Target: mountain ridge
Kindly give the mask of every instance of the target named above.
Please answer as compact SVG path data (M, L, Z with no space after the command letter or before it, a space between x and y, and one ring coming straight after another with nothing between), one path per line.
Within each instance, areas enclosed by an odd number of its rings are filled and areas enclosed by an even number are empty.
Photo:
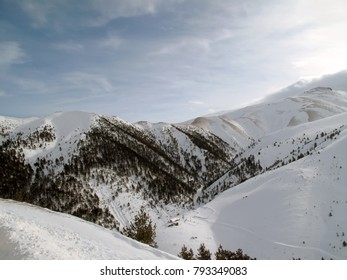
M106 227L120 230L126 226L143 205L158 226L158 247L173 254L178 254L177 243L192 243L197 249L198 241L202 240L213 248L217 247L216 240L229 244L223 233L219 234L207 224L202 225L194 215L200 211L205 218L210 203L215 208L215 200L260 178L276 173L285 172L291 165L301 171L300 161L307 160L314 166L313 158L319 159L321 153L339 141L339 150L344 146L345 140L347 112L347 93L320 86L297 95L218 114L203 116L178 124L139 122L132 124L118 118L83 112L62 112L21 124L14 123L3 130L3 141L1 145L1 156L4 163L0 193L1 197L25 201L57 211L71 214ZM239 247L245 248L250 255L259 258L281 257L273 249L267 255L247 245L255 241L246 241L234 233L241 243ZM345 258L343 252L328 253L333 249L328 246L321 257ZM180 217L182 225L168 229L167 222L171 217ZM318 254L300 250L305 258L318 258ZM284 257L299 257L286 246ZM247 193L236 202L243 207ZM296 183L287 181L288 188L292 190ZM219 224L218 217L206 218ZM188 223L198 224L197 229L191 228ZM191 240L190 232L199 236ZM224 210L218 210L225 221ZM252 215L243 216L252 222ZM260 225L252 232L261 232ZM321 171L328 177L334 175ZM336 182L338 188L341 192L340 182ZM215 237L209 239L207 232ZM233 211L242 211L237 206ZM202 234L200 225L206 232ZM178 235L183 236L173 242Z

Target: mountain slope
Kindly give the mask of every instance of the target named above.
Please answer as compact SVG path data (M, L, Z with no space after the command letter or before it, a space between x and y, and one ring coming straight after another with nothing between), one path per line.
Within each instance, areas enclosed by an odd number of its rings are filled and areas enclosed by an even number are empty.
M202 117L189 122L209 130L228 143L237 142L239 146L239 151L233 159L231 167L221 178L203 190L203 201L209 201L217 194L224 190L237 185L254 176L285 165L311 154L315 149L328 144L339 134L346 124L344 120L335 123L328 120L333 117L343 115L347 110L347 94L343 92L337 92L329 88L320 87L305 92L298 96L294 96L271 103L264 103L217 115Z
M226 249L235 250L240 247L249 255L258 259L290 259L294 258L309 259L347 259L347 248L344 244L347 240L347 222L345 215L347 208L347 170L347 132L346 127L347 113L340 115L328 118L316 123L314 128L311 123L302 125L301 131L329 129L331 127L345 125L340 134L334 139L319 147L311 154L275 170L266 172L234 187L218 195L210 202L184 215L179 226L172 228L161 228L158 245L170 253L178 253L181 245L185 244L196 249L200 243L204 243L214 252L220 243ZM286 151L283 145L279 150Z
M28 202L54 210L75 215L110 228L119 228L127 225L132 216L123 215L124 200L121 196L136 197L146 205L158 205L179 204L183 207L191 207L196 191L216 180L230 168L230 161L235 152L233 148L213 134L194 127L179 125L165 125L155 132L138 124L133 125L115 117L102 116L81 112L58 113L27 123L16 128L8 134L7 140L1 146L1 157L5 163L3 175L0 179L1 186L0 191L1 196ZM136 213L137 206L132 215Z
M335 91L330 88L319 87L308 90L297 95L292 95L285 98L280 98L270 102L265 102L233 111L197 118L189 123L207 130L213 133L228 143L236 142L241 148L245 148L250 144L262 137L273 132L304 123L314 121L341 113L347 111L347 96L345 92L341 92Z
M176 257L148 246L132 240L117 233L69 215L58 213L30 205L7 200L0 199L0 259L112 259L176 259Z

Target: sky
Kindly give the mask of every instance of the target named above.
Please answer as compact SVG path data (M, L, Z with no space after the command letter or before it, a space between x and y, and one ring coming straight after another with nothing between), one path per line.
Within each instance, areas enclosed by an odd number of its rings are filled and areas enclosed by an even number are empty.
M241 107L294 83L301 79L307 80L347 69L347 1L343 0L165 0L86 0L82 1L62 0L0 0L0 115L20 117L43 116L58 111L79 110L117 116L131 122L142 120L154 122L181 122L198 116Z

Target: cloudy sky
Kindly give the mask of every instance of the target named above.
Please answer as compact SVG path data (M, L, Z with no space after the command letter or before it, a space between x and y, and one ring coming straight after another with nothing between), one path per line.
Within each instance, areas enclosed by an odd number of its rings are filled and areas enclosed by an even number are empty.
M165 0L87 0L83 1L61 0L0 0L0 114L21 117L46 115L56 111L80 110L118 116L132 122L140 120L176 122L219 111L237 108L278 90L303 78L307 79L347 69L347 1L343 0Z

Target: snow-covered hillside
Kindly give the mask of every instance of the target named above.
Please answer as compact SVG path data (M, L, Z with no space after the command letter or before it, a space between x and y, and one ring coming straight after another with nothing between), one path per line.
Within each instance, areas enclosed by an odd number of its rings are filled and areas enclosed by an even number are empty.
M151 259L176 259L176 257L125 237L118 233L101 227L94 224L66 214L57 213L49 210L23 203L7 200L0 199L0 259L108 259Z
M12 131L17 127L21 125L32 121L36 119L37 118L29 118L25 119L9 117L0 116L0 144L1 144L8 134L8 133Z
M272 171L259 175L216 196L214 200L195 210L185 214L179 227L163 228L158 241L161 248L173 253L178 252L183 243L196 249L200 243L204 243L215 252L220 243L225 248L233 250L241 248L248 254L259 259L289 259L293 258L310 259L347 259L347 248L344 244L347 240L347 190L346 186L347 178L347 130L345 129L335 140L317 149L310 155ZM337 117L333 117L317 124L319 128L339 125L347 122L347 114L343 114ZM308 132L309 125L303 127ZM282 147L282 153L287 148ZM275 153L281 153L280 149Z
M19 126L11 131L11 136L20 133L22 139L27 139L26 144L22 144L26 160L33 165L37 159L37 157L55 159L63 156L66 163L69 160L74 152L76 152L77 144L83 138L83 134L87 131L89 131L97 116L95 114L77 111L73 111L69 112L58 112L46 117L38 118ZM48 140L45 136L43 132L47 132Z
M69 213L110 228L120 228L126 226L142 205L146 206L179 204L183 207L191 207L196 191L216 180L230 168L230 161L235 153L234 149L213 134L197 127L184 125L170 125L145 127L139 124L134 125L115 117L103 116L82 112L61 112L29 122L17 127L8 133L7 140L2 146L4 166L0 192L4 198L18 199L57 211ZM131 201L140 201L131 211ZM18 181L18 173L23 174Z
M229 112L201 117L195 119L190 122L192 124L212 132L228 143L232 143L236 142L242 149L260 138L276 131L286 129L307 122L311 122L347 111L347 96L345 92L335 91L329 88L319 87L284 98L273 98L277 101L266 102Z
M243 249L249 256L261 259L322 258L347 259L347 221L343 216L347 209L346 171L347 123L347 93L324 87L319 87L292 95L279 95L261 103L238 110L200 117L180 124L153 123L143 122L132 124L118 118L81 112L58 113L7 129L0 153L3 175L0 179L0 193L2 197L25 201L57 211L71 214L116 230L127 226L141 207L145 207L157 227L157 241L159 248L177 256L183 244L196 248L203 243L214 252L220 243L228 250Z

